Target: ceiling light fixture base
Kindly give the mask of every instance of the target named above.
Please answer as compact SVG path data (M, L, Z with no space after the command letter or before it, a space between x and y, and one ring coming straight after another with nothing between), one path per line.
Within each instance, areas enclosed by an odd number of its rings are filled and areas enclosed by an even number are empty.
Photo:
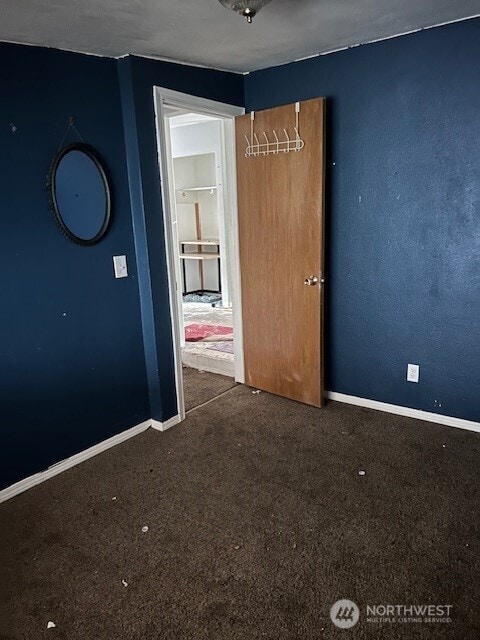
M272 0L219 0L220 3L227 8L236 12L245 17L248 23L251 24L255 15L265 6Z

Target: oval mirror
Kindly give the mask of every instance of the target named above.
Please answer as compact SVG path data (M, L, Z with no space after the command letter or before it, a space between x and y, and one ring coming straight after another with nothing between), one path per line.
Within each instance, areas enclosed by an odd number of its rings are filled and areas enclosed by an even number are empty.
M91 148L84 144L72 144L60 150L54 159L49 176L48 185L52 212L62 231L74 242L81 245L88 246L98 243L105 235L110 222L111 212L111 204L110 191L106 175L99 159Z

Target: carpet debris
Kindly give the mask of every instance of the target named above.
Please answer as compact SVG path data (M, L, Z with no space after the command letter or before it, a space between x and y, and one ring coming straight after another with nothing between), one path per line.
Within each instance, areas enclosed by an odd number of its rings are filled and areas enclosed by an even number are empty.
M50 621L48 621L47 625L47 629L54 628L56 627L56 624L54 622Z
M128 582L122 579L122 583L124 587L128 587Z
M260 394L261 392L261 390L256 390L252 391L252 394Z
M360 476L364 476L366 475L366 471L362 469L360 471L359 469L359 474Z
M143 526L142 528L142 532L144 533L148 532L149 528L148 526Z

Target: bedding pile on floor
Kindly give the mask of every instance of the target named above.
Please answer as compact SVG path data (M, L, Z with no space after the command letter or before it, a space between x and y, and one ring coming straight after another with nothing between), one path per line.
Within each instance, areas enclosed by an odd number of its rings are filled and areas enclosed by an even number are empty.
M233 328L228 326L192 323L185 326L185 340L188 342L195 342L207 339L220 340L232 340L233 332Z
M216 342L207 348L211 350L219 352L224 353L234 354L234 348L233 337L232 340L228 341Z

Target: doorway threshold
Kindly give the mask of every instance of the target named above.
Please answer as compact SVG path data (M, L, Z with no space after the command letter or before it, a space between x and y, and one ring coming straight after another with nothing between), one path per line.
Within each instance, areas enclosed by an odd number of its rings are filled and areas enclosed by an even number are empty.
M208 342L197 342L195 343L186 343L182 350L182 365L200 370L235 378L234 358L232 353L225 353L212 349L216 343Z

